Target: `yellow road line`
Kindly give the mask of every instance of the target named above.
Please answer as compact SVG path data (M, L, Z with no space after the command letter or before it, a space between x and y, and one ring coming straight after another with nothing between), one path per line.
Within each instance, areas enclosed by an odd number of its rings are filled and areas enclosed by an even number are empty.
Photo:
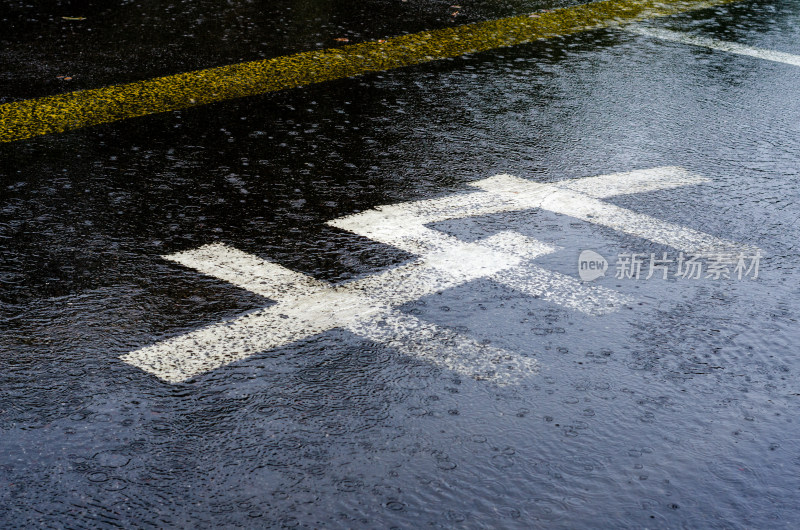
M0 105L0 143L11 142L37 136L196 106L229 99L255 95L378 71L391 69L559 36L731 3L740 0L604 0L562 9L483 22L401 36L381 42L369 42L201 70L136 82L27 100Z

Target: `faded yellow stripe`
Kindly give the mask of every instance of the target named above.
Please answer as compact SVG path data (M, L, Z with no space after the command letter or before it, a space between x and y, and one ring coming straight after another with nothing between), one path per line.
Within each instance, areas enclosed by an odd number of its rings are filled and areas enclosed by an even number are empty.
M740 0L605 0L551 11L405 35L382 42L371 42L195 71L126 84L45 97L0 105L0 142L8 142L131 118L181 109L234 98L249 96L401 67L559 36L731 3Z

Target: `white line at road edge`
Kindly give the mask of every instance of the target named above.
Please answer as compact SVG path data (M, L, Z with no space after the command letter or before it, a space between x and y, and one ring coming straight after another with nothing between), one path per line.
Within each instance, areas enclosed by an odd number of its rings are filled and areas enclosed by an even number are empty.
M756 58L800 67L800 56L782 52L748 46L732 42L690 35L684 33L658 28L647 28L639 25L621 26L623 30L640 35L678 43L697 46Z
M537 371L536 359L479 343L474 339L397 311L402 304L485 277L518 291L590 315L603 315L633 302L629 297L603 287L586 285L573 277L540 268L532 260L557 250L552 246L514 232L501 232L470 244L426 226L431 223L459 218L540 208L581 219L694 254L711 251L752 252L751 248L615 206L600 200L617 195L669 189L708 181L704 178L679 167L665 167L541 184L509 175L499 175L469 184L480 191L380 207L331 221L327 224L418 255L415 261L353 281L332 285L218 243L163 257L274 300L276 304L145 347L125 355L121 359L169 382L181 382L224 365L339 327L458 373L503 384L513 382Z

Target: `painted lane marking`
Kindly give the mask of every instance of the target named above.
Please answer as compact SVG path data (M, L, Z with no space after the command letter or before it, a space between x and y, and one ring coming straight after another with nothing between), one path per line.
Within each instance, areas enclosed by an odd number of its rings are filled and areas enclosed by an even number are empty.
M165 256L166 259L207 274L269 299L277 300L283 297L288 290L318 291L327 287L325 283L295 272L268 261L221 244L210 244L191 251Z
M333 80L403 67L602 28L615 27L624 24L732 3L741 0L604 0L555 10L399 36L380 42L376 41L188 72L131 83L38 98L0 105L0 143L9 142L101 124L188 108L220 101L268 93Z
M502 384L536 372L536 360L477 343L472 339L396 311L393 307L483 277L488 277L528 259L552 252L555 248L517 234L500 233L475 243L463 243L453 239L450 248L430 254L410 264L359 280L337 285L329 285L226 246L215 244L164 257L170 260L278 300L275 305L243 315L233 320L212 325L127 354L122 359L169 382L181 382L229 363L339 327L454 371L479 379L492 379ZM513 250L504 253L497 248Z
M432 222L535 208L545 208L693 252L708 244L715 249L753 249L616 207L599 200L621 194L668 189L706 182L705 178L677 167L659 168L540 184L503 174L471 184L481 191L380 207L332 221L328 224L419 255L415 261L360 279L336 285L327 284L268 261L218 243L164 257L169 260L275 300L277 304L130 352L121 359L171 383L180 382L225 365L338 327L475 379L491 379L500 384L515 382L537 371L537 360L478 343L473 339L397 311L397 306L485 277L529 295L591 315L603 315L633 302L630 298L607 288L586 285L572 277L541 268L532 261L557 249L550 245L507 230L470 244L425 226Z
M679 32L657 28L647 28L636 25L624 27L625 31L648 37L684 44L707 48L765 60L787 64L800 67L800 56L787 53L743 45L738 43L691 35Z
M545 210L569 216L645 239L693 254L708 252L736 252L744 249L741 244L726 241L704 233L661 220L601 201L585 194L556 186L543 187L518 178L506 175L502 175L471 184L487 192L505 195L510 204L518 204L520 209L527 209L535 206ZM507 191L510 186L519 191Z
M399 305L448 288L456 287L474 279L487 278L532 296L590 315L600 315L612 312L634 301L630 298L614 291L600 286L587 286L573 277L543 269L532 263L534 259L557 249L513 232L501 232L479 242L480 246L495 251L490 255L492 260L503 259L508 266L495 271L480 266L478 260L464 258L468 255L464 250L438 251L423 254L425 264L435 264L441 270L433 282L424 272L410 275L405 267L399 267L353 282L354 288L375 290ZM468 245L451 237L451 244L467 249ZM445 282L444 274L453 277L453 281ZM408 266L412 270L420 267L415 262ZM432 283L438 286L434 289L425 286Z
M577 311L590 315L597 316L610 313L632 303L632 299L613 290L598 286L587 286L573 277L545 269L530 263L516 267L490 277L494 281L522 293Z
M421 254L441 245L442 233L426 228L426 224L452 219L540 208L600 225L669 246L688 253L754 251L751 247L728 241L694 230L666 222L613 205L600 200L614 195L639 193L708 182L708 179L678 167L671 166L549 183L537 183L509 175L499 175L468 184L485 193L462 194L436 199L378 207L372 210L331 221L328 224L401 249L414 254Z

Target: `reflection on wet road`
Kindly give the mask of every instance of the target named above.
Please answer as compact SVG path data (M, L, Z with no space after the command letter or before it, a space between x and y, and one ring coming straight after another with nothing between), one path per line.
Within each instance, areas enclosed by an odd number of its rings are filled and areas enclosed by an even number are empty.
M796 527L800 464L797 421L798 279L800 108L794 94L800 83L800 7L787 0L739 2L641 22L631 29L606 28L454 58L2 144L0 150L0 519L4 527L54 526L439 527ZM35 9L14 1L4 17L11 27L0 54L11 65L0 77L2 104L97 87L573 6L571 2L356 2L346 6L320 1L225 5L211 0L166 6L153 1L114 7L94 2L48 3ZM166 382L130 360L135 352L153 352L151 368L178 342L180 355L200 366ZM588 249L603 274L582 280L578 256ZM202 346L213 343L223 362L204 363ZM259 324L236 335L240 319ZM692 255L701 274L688 273ZM512 373L513 385L496 379Z

